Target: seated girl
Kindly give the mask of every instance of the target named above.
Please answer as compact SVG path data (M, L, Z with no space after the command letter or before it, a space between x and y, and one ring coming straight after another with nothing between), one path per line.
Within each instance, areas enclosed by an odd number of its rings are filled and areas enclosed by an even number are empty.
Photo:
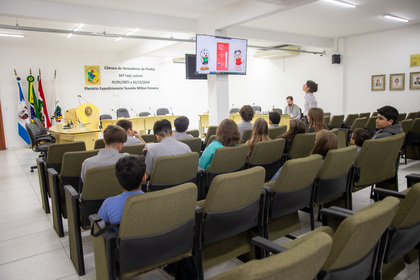
M262 118L258 118L254 123L253 129L250 140L249 140L245 143L248 144L249 149L248 158L250 157L257 143L261 141L266 141L270 140L268 136L268 125L267 121Z
M324 121L324 113L322 109L317 107L314 107L309 109L308 113L307 118L309 125L307 131L308 133L313 132L317 132L324 129L328 131L328 128Z
M279 136L279 138L281 138L285 139L285 144L284 153L288 153L291 147L295 135L306 132L306 128L305 123L298 119L292 119L294 120L290 120L289 130L285 133Z

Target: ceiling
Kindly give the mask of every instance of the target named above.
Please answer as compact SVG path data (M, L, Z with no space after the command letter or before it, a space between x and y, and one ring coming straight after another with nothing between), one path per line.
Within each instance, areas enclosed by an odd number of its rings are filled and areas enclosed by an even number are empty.
M141 0L12 0L0 0L0 33L23 34L25 38L0 37L0 46L45 48L72 49L120 52L128 57L149 56L162 56L173 57L182 56L186 52L193 52L195 48L195 34L215 34L248 39L249 46L272 47L287 44L297 45L306 50L322 50L334 48L334 42L337 38L406 27L413 24L420 24L420 0L345 0L350 3L357 4L357 8L350 8L320 0ZM408 19L408 23L395 21L384 18L383 14L390 14ZM67 40L66 35L81 23L85 23L78 31L88 35L76 34ZM129 35L135 37L114 41L115 38L134 29L139 28ZM45 32L48 28L55 33ZM39 31L25 31L30 29Z

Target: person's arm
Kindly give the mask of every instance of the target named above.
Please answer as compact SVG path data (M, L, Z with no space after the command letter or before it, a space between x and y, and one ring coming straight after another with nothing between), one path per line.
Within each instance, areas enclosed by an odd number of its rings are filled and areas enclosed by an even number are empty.
M207 170L211 162L214 155L215 149L213 148L214 146L214 144L212 143L204 150L199 160L199 167L202 169Z
M144 144L146 144L146 143L143 138L142 138L137 130L133 130L134 132L134 136L138 139Z
M104 221L107 223L109 223L108 207L107 198L102 204L98 212L98 216Z

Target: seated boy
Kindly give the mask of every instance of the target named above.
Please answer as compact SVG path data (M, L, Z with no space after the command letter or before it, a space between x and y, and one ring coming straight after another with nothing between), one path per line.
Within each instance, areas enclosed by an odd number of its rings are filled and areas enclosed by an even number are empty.
M357 149L358 148L356 157L356 159L362 147L365 140L371 139L371 135L366 129L362 128L358 128L353 131L352 136L350 140L350 143L353 145L357 145Z
M104 201L98 212L99 217L104 221L110 224L119 224L121 220L126 200L129 196L137 194L143 194L141 187L142 183L146 181L145 171L146 167L145 162L145 156L129 155L118 160L115 167L115 174L124 191L122 194L108 198Z
M174 138L177 140L181 140L186 139L193 138L193 136L189 134L186 133L187 130L189 125L189 119L185 116L181 116L177 118L176 118L174 122L175 130L173 134Z
M279 125L281 118L280 114L278 112L272 111L273 112L269 112L269 128L279 127Z
M126 119L121 119L115 124L118 126L122 127L127 133L127 141L123 144L126 145L131 145L142 144L146 144L146 143L140 135L138 131L134 130L133 129L132 123L130 120Z

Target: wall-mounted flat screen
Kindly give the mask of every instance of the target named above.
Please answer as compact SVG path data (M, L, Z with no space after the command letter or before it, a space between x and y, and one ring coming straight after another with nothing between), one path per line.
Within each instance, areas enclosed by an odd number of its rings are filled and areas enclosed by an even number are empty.
M196 34L196 74L237 74L244 75L246 74L247 60L247 40L243 39L231 38Z

